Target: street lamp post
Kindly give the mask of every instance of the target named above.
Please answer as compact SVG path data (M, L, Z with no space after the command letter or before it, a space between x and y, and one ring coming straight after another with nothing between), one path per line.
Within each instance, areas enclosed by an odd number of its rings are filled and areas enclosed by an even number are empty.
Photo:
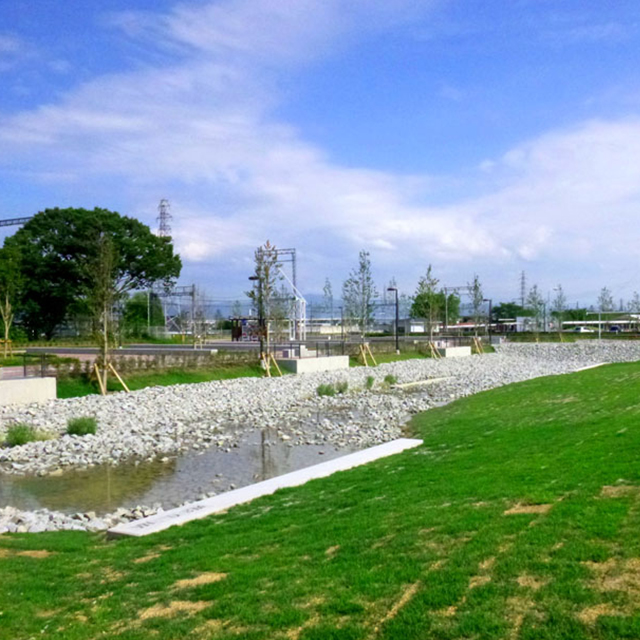
M397 287L388 287L387 291L391 291L395 292L395 342L396 354L400 354L399 345L399 306L398 291Z
M492 311L492 299L483 299L483 302L488 302L489 304L489 314L487 327L487 331L489 339L489 343L491 343L491 333Z
M258 294L257 304L258 312L258 331L259 339L260 357L262 361L264 358L264 345L263 328L264 322L263 309L262 282L259 276L254 275L248 278L250 281L257 282Z

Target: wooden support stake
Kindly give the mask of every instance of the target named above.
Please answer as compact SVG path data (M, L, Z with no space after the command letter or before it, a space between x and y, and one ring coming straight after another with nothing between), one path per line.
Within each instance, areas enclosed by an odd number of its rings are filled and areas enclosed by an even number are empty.
M266 374L267 377L271 377L270 364L268 356L263 354L261 358L261 361L265 370Z
M106 387L102 379L100 371L97 363L94 363L94 368L100 389L102 395L107 395L106 388Z
M429 344L429 348L430 356L435 359L439 359L442 357L436 347L434 342L430 340Z
M366 350L368 353L375 367L376 365L377 367L377 363L370 348L370 347L369 343L366 343L365 346Z
M108 367L116 377L126 392L130 392L130 390L124 381L116 370L113 366L111 362L108 362Z
M281 371L273 354L270 354L270 357L271 361L275 367L278 372L279 376L283 376L282 371Z
M359 344L359 354L362 360L364 366L367 367L369 366L368 363L365 349L363 344Z

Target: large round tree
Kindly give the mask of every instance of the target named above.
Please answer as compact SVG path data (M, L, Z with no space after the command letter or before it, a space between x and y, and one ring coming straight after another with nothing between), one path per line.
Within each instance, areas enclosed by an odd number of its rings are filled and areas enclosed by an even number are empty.
M91 210L70 208L64 209L54 208L39 212L16 233L5 240L5 247L14 247L21 256L22 285L20 299L21 319L31 338L42 336L50 337L71 312L87 309L96 290L96 274L108 269L108 276L114 299L131 290L147 288L161 281L168 287L179 277L182 261L174 252L171 238L155 236L146 225L135 219L101 208ZM109 265L102 264L105 246L109 247Z

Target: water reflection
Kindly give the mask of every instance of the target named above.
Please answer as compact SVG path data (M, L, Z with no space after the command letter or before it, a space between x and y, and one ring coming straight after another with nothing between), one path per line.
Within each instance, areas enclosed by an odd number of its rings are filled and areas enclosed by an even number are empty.
M265 429L247 432L237 446L226 452L214 447L202 452L191 452L165 462L156 461L115 466L105 465L44 477L0 475L0 506L11 505L20 509L31 510L46 508L67 513L94 511L99 515L113 511L119 507L130 507L160 503L166 509L213 492L220 493L235 487L244 486L352 452L355 448L336 448L330 445L308 445L292 446L278 439L274 430Z

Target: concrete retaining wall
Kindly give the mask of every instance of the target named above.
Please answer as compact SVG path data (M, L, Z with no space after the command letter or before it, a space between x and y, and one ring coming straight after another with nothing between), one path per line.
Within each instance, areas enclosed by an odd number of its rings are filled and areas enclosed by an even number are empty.
M314 372L329 371L349 368L349 356L345 355L341 356L328 356L294 359L278 359L277 361L280 367L297 374Z
M439 354L443 357L462 357L471 355L471 346L460 346L458 347L453 347L439 348L438 350Z
M0 380L0 405L20 405L49 400L57 397L56 377L45 377L43 378L27 378L11 380Z

